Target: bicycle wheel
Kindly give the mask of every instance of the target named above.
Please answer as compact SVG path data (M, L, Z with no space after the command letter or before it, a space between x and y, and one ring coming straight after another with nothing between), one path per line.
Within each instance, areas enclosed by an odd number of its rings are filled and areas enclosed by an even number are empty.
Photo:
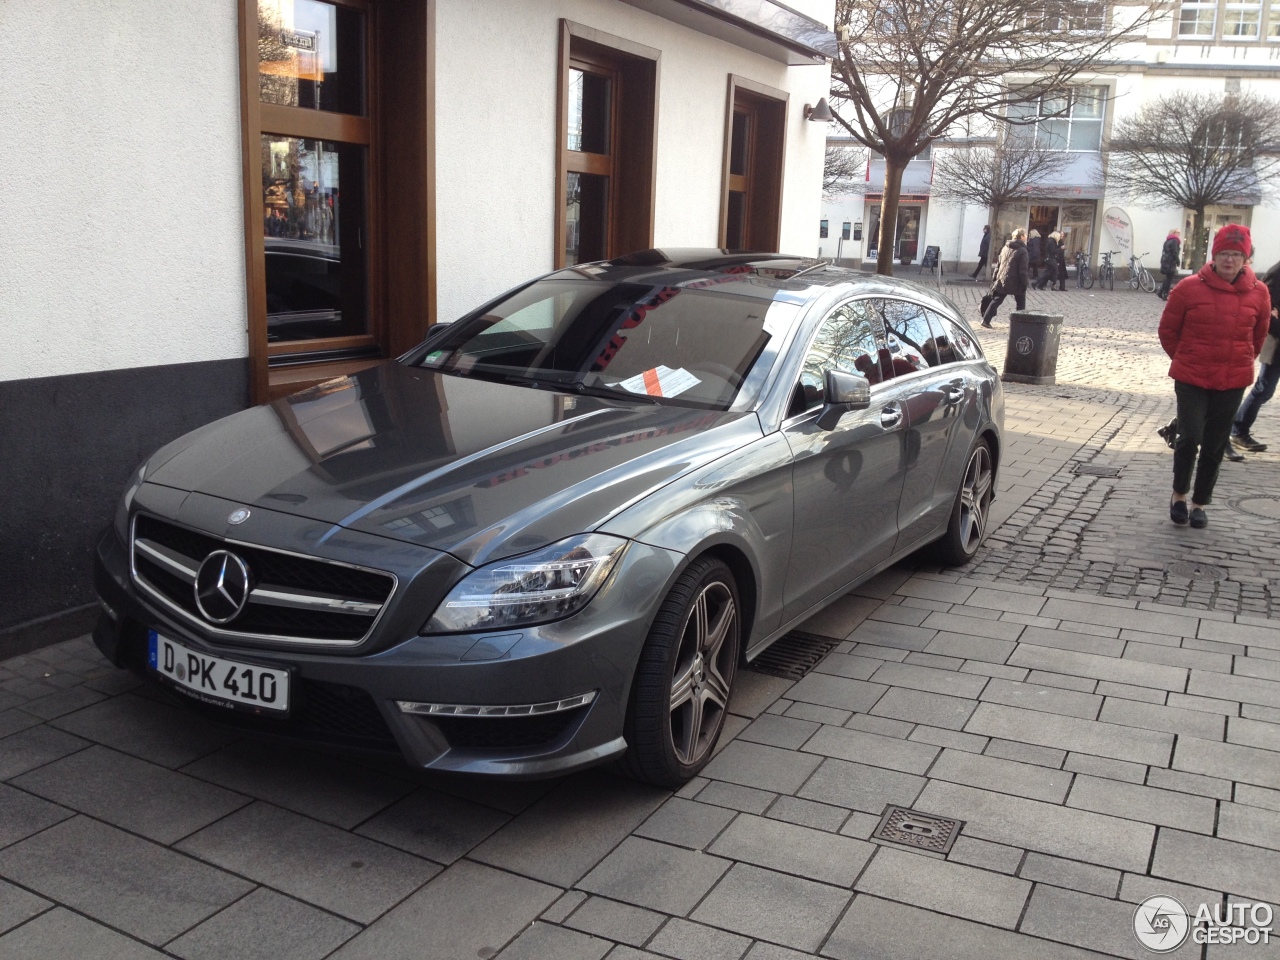
M1139 268L1139 283L1142 290L1148 293L1154 293L1156 286L1155 280L1149 272L1144 268Z
M1113 267L1107 266L1104 270L1103 275L1101 279L1109 291L1114 291L1114 283L1115 279Z
M1128 281L1128 285L1135 290L1139 288L1140 280L1137 268L1131 266Z
M1094 277L1090 267L1086 264L1081 266L1080 275L1080 285L1085 289L1092 289L1094 282Z

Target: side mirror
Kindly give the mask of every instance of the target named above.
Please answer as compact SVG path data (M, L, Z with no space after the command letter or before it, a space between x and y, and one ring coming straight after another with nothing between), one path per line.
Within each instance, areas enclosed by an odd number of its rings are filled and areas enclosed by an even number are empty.
M870 404L870 382L861 375L835 370L827 370L824 375L824 391L825 403L816 425L825 430L833 430L845 412L868 408Z

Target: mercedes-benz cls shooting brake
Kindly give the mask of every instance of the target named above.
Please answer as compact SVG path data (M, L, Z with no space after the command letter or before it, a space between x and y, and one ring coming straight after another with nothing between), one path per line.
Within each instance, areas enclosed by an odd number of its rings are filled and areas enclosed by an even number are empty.
M105 608L94 637L103 653L223 721L277 735L352 748L396 751L423 769L543 777L618 758L633 774L666 786L686 781L706 763L723 726L737 671L776 639L860 582L927 543L954 564L973 556L983 538L1000 456L1003 400L999 379L951 302L923 288L793 257L657 250L559 271L530 282L432 334L405 357L212 423L169 444L138 468L97 551L96 585Z

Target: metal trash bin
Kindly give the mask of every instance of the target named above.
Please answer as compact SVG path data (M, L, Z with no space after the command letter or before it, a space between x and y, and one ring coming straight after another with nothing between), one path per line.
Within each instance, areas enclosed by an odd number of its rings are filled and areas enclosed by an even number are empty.
M1011 313L1004 369L1001 377L1002 381L1042 385L1056 385L1056 370L1063 317L1059 315L1024 310Z

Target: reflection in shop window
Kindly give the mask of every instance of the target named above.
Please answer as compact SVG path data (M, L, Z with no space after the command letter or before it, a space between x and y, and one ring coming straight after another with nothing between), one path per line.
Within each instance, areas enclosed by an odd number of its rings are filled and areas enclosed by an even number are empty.
M268 342L356 335L366 332L366 269L364 243L365 146L267 134L262 136L263 210Z
M261 102L360 115L364 113L364 15L358 11L317 0L258 0L259 85Z

